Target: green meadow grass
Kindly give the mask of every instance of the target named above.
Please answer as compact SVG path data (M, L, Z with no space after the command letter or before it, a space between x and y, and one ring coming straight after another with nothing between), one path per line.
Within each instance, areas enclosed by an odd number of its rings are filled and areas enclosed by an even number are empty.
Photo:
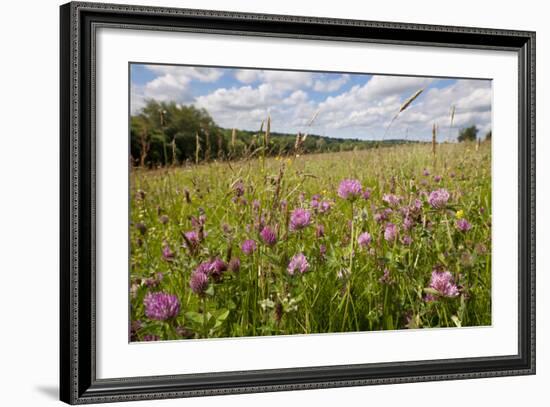
M491 143L473 144L438 144L435 157L429 144L413 144L361 151L223 162L156 170L132 168L130 182L130 264L131 341L254 336L491 325ZM190 289L190 276L199 264L216 258L227 262L232 258L240 258L240 271L226 270L218 281L211 278L205 295L198 295ZM165 321L152 320L146 316L143 302L147 292L161 291L177 296L180 306L177 316ZM404 231L402 214L397 206L381 224L374 216L390 206L382 200L383 194L402 196L400 207L410 205L418 198L423 204L412 230ZM461 294L454 297L435 296L430 302L426 297L437 293L429 288L433 268L449 270ZM336 194L342 179L356 179L372 191L370 199L344 200ZM192 224L192 218L202 215L206 217L203 229L204 239L194 251L189 248L181 234L198 228ZM299 232L289 230L289 217L292 210L301 207L312 212L312 224ZM450 198L445 209L432 208L426 196L441 187L450 192ZM290 275L287 270L290 258L302 252L310 264L307 272ZM277 244L271 248L261 243L259 219L277 231ZM310 206L315 194L334 204L328 213L319 214ZM388 221L398 226L398 239L389 242L384 239L384 226ZM249 257L240 250L245 239L257 241L257 250ZM360 247L356 238L363 232L369 232L372 238L369 247ZM461 216L473 226L464 233L455 226ZM235 184L240 181L245 185L244 196L236 198ZM174 256L166 260L161 254L167 245ZM324 227L324 237L316 236L317 225ZM408 246L401 241L408 235L412 241Z

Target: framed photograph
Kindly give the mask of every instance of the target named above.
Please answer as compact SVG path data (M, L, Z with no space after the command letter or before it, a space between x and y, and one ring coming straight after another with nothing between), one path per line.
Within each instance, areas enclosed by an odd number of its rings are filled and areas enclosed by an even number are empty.
M60 400L72 404L473 378L535 374L535 33L504 30L72 2L61 6L61 151Z

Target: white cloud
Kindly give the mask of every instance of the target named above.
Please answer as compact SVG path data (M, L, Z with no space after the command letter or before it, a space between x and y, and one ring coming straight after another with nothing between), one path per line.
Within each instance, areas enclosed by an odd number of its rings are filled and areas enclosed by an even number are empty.
M160 76L142 86L132 86L132 111L134 112L150 97L160 100L171 100L181 103L193 103L198 107L206 109L220 126L256 130L267 116L271 115L273 131L287 132L306 131L305 127L315 113L319 111L312 127L307 132L337 137L355 137L371 139L390 138L430 139L432 123L437 123L444 138L455 139L461 127L476 125L483 136L491 127L491 107L492 91L490 81L464 80L441 82L434 78L387 76L374 75L364 85L356 85L340 94L319 100L319 94L311 96L309 91L324 92L334 92L350 80L350 75L330 75L318 73L286 71L267 71L248 69L234 70L232 75L236 80L222 82L237 85L220 87L209 93L194 97L191 93L191 81L214 82L220 78L224 71L220 69L159 66L148 67ZM406 110L400 113L385 136L387 127L404 101L419 89L426 89ZM450 128L450 107L456 106L453 128Z
M271 85L273 90L277 92L282 92L300 89L308 88L312 86L314 73L308 72L286 71L274 71L240 69L236 71L234 75L236 79L245 84L250 84L259 81Z
M237 80L243 83L248 84L255 82L259 80L260 80L260 75L261 71L257 70L253 70L241 69L236 71L234 75Z
M339 77L335 79L329 80L319 80L321 79L316 80L313 86L313 90L320 92L333 92L339 90L344 84L348 82L349 78L349 74L344 74Z
M158 101L173 101L181 103L191 103L193 99L189 89L189 85L192 80L197 80L201 82L214 82L220 78L223 74L224 70L213 68L175 66L155 65L145 65L146 69L160 75L143 85L133 85L132 90L131 107L132 113L137 113L142 109L148 99L154 99Z

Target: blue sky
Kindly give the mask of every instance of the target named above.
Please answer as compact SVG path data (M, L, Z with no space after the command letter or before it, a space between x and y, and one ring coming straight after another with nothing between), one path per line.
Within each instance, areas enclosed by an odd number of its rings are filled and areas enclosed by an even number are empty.
M382 139L389 123L398 111L403 102L418 90L423 89L423 93L401 114L388 131L386 138L430 139L433 122L437 124L441 140L455 140L459 128L474 125L478 126L481 136L491 129L491 80L478 80L360 74L329 73L230 68L141 64L131 64L131 114L137 114L148 99L174 102L206 109L218 125L227 128L257 130L264 119L269 115L272 123L272 131L295 133L300 131L334 137L369 139ZM450 121L450 111L454 105L455 111L452 128Z

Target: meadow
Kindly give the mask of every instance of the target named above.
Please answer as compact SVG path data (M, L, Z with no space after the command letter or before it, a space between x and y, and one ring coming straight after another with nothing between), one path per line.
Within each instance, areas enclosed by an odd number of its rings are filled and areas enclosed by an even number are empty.
M431 144L421 143L334 153L262 157L156 169L132 168L130 178L130 341L144 341L321 333L491 325L491 142L440 143L434 155Z

